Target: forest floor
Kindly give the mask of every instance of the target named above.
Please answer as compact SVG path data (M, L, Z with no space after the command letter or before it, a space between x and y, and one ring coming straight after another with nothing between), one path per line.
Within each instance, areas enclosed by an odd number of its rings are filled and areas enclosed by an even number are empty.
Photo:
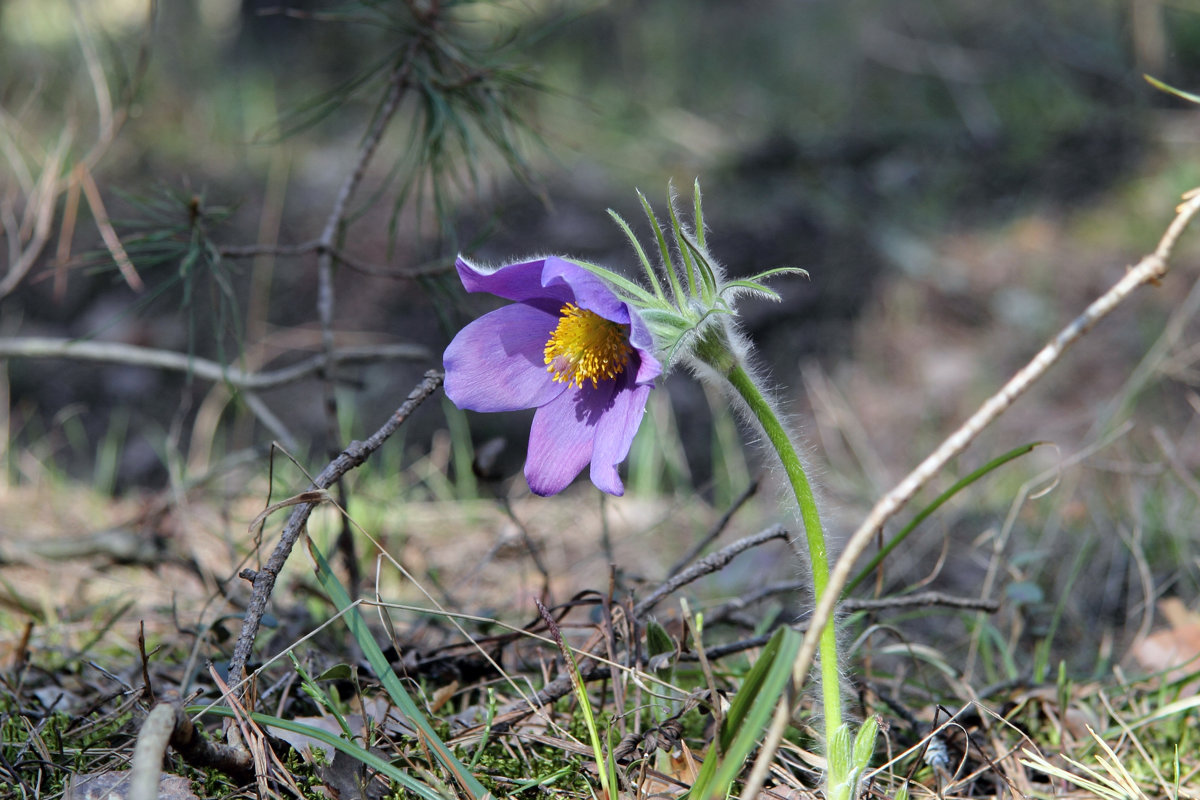
M930 519L854 595L860 599L925 597L929 603L851 611L844 621L851 712L880 715L886 726L869 792L874 796L1040 796L1197 797L1197 723L1187 662L1200 654L1196 530L1200 449L1195 271L1200 239L1188 233L1162 286L1143 290L1093 332L915 503L909 517L962 475L1019 444L1050 443L970 486ZM313 545L332 554L343 519L353 520L359 575L333 557L390 659L438 730L491 791L592 796L600 790L596 766L570 686L499 728L494 720L563 672L534 601L545 603L577 651L621 662L653 627L670 644L659 667L609 673L580 655L595 712L630 745L621 762L623 797L682 794L713 737L709 691L732 695L773 627L803 618L809 606L800 568L783 540L771 538L670 592L652 609L634 609L726 514L694 492L603 499L584 484L550 501L484 485L475 499L447 491L450 443L436 436L431 452L398 455L398 474L351 473L347 514L326 501L307 525ZM85 797L87 781L126 767L148 709L165 698L196 706L226 703L220 683L251 589L238 571L262 568L291 505L280 507L254 528L265 508L304 491L308 479L285 458L219 464L196 484L110 499L59 474L45 452L9 454L19 476L0 493L0 797ZM814 453L835 539L851 532L871 504L1038 349L1155 244L1182 189L1164 176L1135 179L1102 206L1016 218L994 229L953 232L925 244L925 274L897 271L882 281L856 326L851 357L834 364L798 363L791 405ZM345 634L302 542L281 575L251 663L259 711L338 734L342 724L447 796L455 793L404 717L386 706L358 642ZM315 741L288 734L275 762L256 768L261 788L310 796L379 797L394 791ZM808 797L822 763L805 697L766 792L775 797ZM737 509L706 552L723 550L782 521L769 472L761 489ZM244 780L171 757L167 771L188 779L161 796L240 796L256 790ZM954 606L937 598L996 602L992 612ZM649 689L650 672L672 686ZM222 722L202 717L214 737Z

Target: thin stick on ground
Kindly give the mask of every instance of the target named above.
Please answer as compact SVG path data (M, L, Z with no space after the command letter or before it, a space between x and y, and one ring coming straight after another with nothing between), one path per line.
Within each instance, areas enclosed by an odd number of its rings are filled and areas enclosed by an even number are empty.
M635 618L641 618L664 598L683 586L711 573L718 571L731 561L735 556L748 549L776 539L787 539L789 533L782 525L776 525L754 535L742 538L692 565L685 570L676 574L657 588L635 606L633 611Z
M1168 259L1179 237L1200 209L1200 188L1184 194L1184 200L1153 253L1144 257L1117 282L1063 329L995 394L898 484L878 501L849 540L834 566L827 589L809 621L810 626L793 668L793 683L798 686L806 679L818 646L820 631L832 614L842 590L851 577L855 563L887 521L906 505L914 495L1062 358L1067 350L1138 288L1146 284L1157 284L1168 272ZM768 762L774 757L775 749L764 745L758 760ZM748 783L742 796L754 797L762 786ZM788 714L778 718L786 726Z
M999 601L972 597L960 597L937 591L931 591L914 594L880 598L846 598L839 607L845 611L871 611L933 606L994 612L999 609ZM793 596L808 589L811 584L807 581L782 581L758 587L741 596L704 611L706 624L712 624L732 617L750 606L776 595L786 595Z
M305 527L309 516L319 502L308 502L297 506L291 513L274 551L265 566L254 575L252 598L246 610L242 628L231 656L229 672L231 682L241 680L268 601L278 575ZM399 429L416 408L442 385L444 375L439 371L428 371L419 385L411 391L404 403L393 413L389 420L365 441L353 441L325 467L313 481L310 490L326 490L348 472L362 464Z

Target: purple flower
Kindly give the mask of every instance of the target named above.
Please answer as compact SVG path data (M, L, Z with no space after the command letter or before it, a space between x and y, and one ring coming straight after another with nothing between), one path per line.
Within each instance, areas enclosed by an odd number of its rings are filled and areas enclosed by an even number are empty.
M445 392L458 407L483 413L535 408L524 473L532 492L546 497L565 489L590 461L591 482L608 494L621 495L624 490L616 467L627 455L643 415L650 390L663 367L654 356L651 334L638 314L597 276L563 258L549 257L486 271L458 258L456 266L464 287L471 292L484 291L514 301L468 324L444 351Z

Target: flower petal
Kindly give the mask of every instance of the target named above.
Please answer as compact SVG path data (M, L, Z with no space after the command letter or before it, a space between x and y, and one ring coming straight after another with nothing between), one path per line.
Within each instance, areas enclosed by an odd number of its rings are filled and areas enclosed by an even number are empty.
M607 283L592 273L562 258L550 257L545 260L543 271L543 283L547 286L552 286L561 281L568 283L574 293L574 302L580 307L590 310L611 321L630 325L630 343L639 351L640 363L635 377L638 383L649 383L662 372L662 365L654 356L654 341L649 329L639 315L631 310L628 303L618 298Z
M596 486L607 493L619 496L625 492L616 467L628 456L632 441L644 416L647 401L652 385L646 384L617 389L613 396L611 405L603 413L596 428L591 461L590 478Z
M546 262L562 260L549 258L511 264L494 269L483 268L472 264L459 256L455 267L464 286L468 292L485 292L518 302L541 301L547 310L557 310L564 302L574 302L574 293L566 283L560 281L553 288L543 284L543 273Z
M444 353L446 395L457 407L482 412L508 411L542 406L565 392L566 385L553 382L544 363L544 345L559 321L556 316L524 304L514 304L497 309L470 323L457 334Z
M544 496L555 494L565 489L591 460L596 427L610 401L614 384L610 381L602 383L595 390L588 386L567 391L549 403L538 409L532 422L525 467L525 475L532 492Z
M623 324L629 324L632 316L627 304L618 298L608 284L595 275L573 263L559 257L550 257L545 260L542 275L542 284L548 288L567 284L572 292L572 302L609 320Z
M662 365L653 354L654 350L654 344L653 339L646 325L639 315L633 314L631 318L631 325L630 342L638 352L639 362L635 377L635 382L640 385L645 384L651 384L654 379L662 373Z

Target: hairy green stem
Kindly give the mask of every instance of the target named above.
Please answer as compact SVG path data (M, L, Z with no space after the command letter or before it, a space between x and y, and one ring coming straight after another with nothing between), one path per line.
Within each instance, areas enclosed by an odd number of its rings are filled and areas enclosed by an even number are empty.
M808 549L816 602L820 602L826 590L830 574L825 539L814 494L803 467L802 462L785 428L755 382L740 364L727 373L728 380L745 402L763 429L781 461L799 507ZM837 729L841 723L841 703L836 634L832 619L824 628L821 636L820 665L826 733Z
M717 328L710 330L694 351L697 357L719 372L729 383L761 426L782 464L798 505L805 532L814 588L815 602L819 604L827 589L830 571L825 539L815 496L804 469L803 463L786 429L772 405L736 355L723 331ZM820 643L820 668L826 742L841 725L841 701L836 632L832 617L822 628ZM831 786L839 785L846 776L829 774L828 779Z

